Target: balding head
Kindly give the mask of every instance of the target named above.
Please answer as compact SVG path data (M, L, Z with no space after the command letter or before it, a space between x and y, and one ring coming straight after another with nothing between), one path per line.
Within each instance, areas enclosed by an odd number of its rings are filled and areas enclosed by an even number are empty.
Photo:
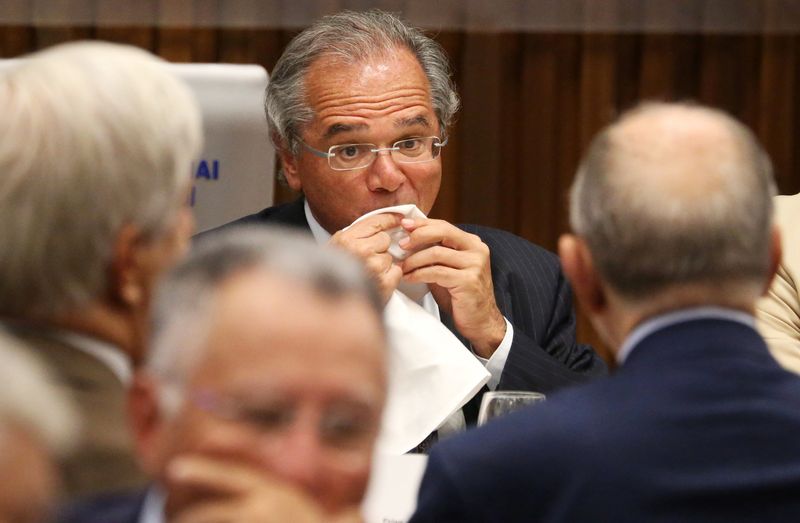
M771 258L771 198L775 192L769 160L751 132L736 120L717 110L684 104L648 103L630 111L595 137L571 191L571 224L576 233L584 239L603 279L626 300L637 301L674 287L746 290L757 295L769 277Z

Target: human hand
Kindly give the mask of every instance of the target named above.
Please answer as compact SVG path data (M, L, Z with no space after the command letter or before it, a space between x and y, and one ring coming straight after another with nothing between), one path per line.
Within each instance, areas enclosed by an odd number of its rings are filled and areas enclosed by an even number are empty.
M319 505L305 493L289 484L272 477L250 465L220 458L196 455L184 455L173 462L169 467L166 486L168 492L167 519L168 523L284 523L288 521L299 523L355 523L361 521L360 513L356 507L335 515L325 514Z
M391 244L391 239L387 231L400 226L401 215L391 213L385 213L372 216L356 223L345 230L341 230L335 233L330 240L330 244L343 248L361 259L378 286L384 304L388 301L392 293L397 287L403 275L402 270L387 251Z
M432 293L439 306L451 315L458 331L471 342L473 348L480 357L489 358L503 340L506 328L505 320L496 304L492 280L489 248L478 236L466 232L443 220L426 219L422 220L404 219L400 223L410 236L400 241L399 246L413 253L402 262L403 279L410 282L423 282L429 284Z

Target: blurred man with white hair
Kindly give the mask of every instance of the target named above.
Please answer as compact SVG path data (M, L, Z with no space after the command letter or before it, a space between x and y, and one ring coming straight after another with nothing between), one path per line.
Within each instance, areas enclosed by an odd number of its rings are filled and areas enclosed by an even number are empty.
M124 398L132 367L143 358L151 294L161 272L184 254L193 226L188 201L191 162L201 147L200 113L187 87L171 76L160 61L144 51L132 47L101 43L75 43L54 47L21 60L0 76L0 236L0 317L5 326L46 360L81 410L85 430L78 450L64 466L67 492L75 494L136 486L144 479L135 462L124 416Z
M780 260L780 238L772 223L772 199L775 189L769 159L750 131L725 113L693 105L645 103L596 136L571 188L571 224L575 234L562 237L559 246L565 270L580 301L621 364L614 377L552 396L546 402L434 448L421 487L418 510L411 522L504 522L797 521L800 509L800 378L779 367L756 330L753 316L756 299L766 290Z
M17 342L4 333L0 333L0 520L4 523L40 523L48 520L59 490L59 475L54 459L68 452L74 443L78 427L74 409L50 381L50 377L43 366Z
M77 507L62 521L75 523L197 521L319 522L348 521L358 517L358 506L365 492L385 394L385 336L378 293L356 260L314 244L312 240L278 230L255 227L204 237L187 260L166 278L157 294L152 350L147 364L138 372L131 393L131 415L141 460L156 482L147 493L99 498Z

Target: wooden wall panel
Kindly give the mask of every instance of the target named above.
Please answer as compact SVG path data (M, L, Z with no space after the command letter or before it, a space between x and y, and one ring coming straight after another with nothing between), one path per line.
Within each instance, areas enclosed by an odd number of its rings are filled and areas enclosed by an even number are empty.
M519 233L539 245L554 245L556 232L559 228L559 210L564 205L559 173L559 131L562 123L571 119L569 114L563 114L559 111L565 92L560 78L563 74L565 62L572 61L566 51L561 49L572 40L554 35L525 35L524 39L519 117L519 131L515 141L516 155L520 164L518 190L513 196L513 205L517 210Z
M798 106L795 102L798 64L796 54L796 36L769 36L762 41L760 65L757 83L758 101L757 121L754 130L767 145L775 167L775 178L784 191L795 193L800 191L800 180L794 168L796 159L797 142L796 138L797 120L796 114Z
M509 230L554 251L560 234L568 230L566 195L582 152L596 131L639 99L696 100L727 110L752 127L772 157L780 190L785 193L800 192L800 104L793 102L800 81L799 32L791 20L800 19L800 3L789 0L736 1L702 0L687 2L616 0L585 2L580 0L510 3L511 11L502 14L479 0L442 2L435 11L427 0L386 0L381 5L443 27L431 32L450 57L463 104L444 151L442 188L433 215L455 222L476 222ZM131 3L122 14L114 3L97 0L41 1L7 0L5 15L18 22L0 26L0 57L12 57L70 40L96 38L140 46L173 61L257 63L271 70L286 43L298 32L297 23L341 8L363 8L376 4L366 0L317 0L310 8L307 2L240 0L143 0ZM530 20L535 13L540 24L568 28L560 31L490 30L498 20ZM597 337L582 314L579 321L579 338L599 346ZM630 27L688 28L683 31L633 32ZM276 200L287 201L296 196L288 188L277 187ZM79 20L74 25L33 22L54 18ZM98 24L85 23L87 11ZM757 30L736 31L747 24ZM620 30L598 31L598 26Z
M448 144L442 151L443 160L442 179L439 195L432 211L433 215L449 221L457 221L461 215L461 206L460 195L462 191L462 159L464 155L462 145L463 141L458 138L461 134L464 125L461 115L456 115L455 123L450 127ZM462 63L460 58L464 50L464 35L457 33L439 33L437 38L451 59L454 76L458 78L462 73L460 67Z
M458 139L462 142L461 155L461 168L462 186L471 188L460 192L461 220L498 226L500 207L503 195L500 191L499 179L510 174L502 169L502 144L504 137L502 111L502 96L510 96L516 86L505 86L503 82L503 67L505 60L503 54L502 35L490 34L467 34L464 40L464 56L469 61L461 69L460 81L463 106L459 116L462 126Z

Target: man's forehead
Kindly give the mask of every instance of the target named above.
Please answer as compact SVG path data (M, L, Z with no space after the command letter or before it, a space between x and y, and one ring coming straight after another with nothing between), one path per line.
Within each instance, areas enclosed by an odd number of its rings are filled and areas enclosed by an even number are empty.
M262 358L278 358L289 345L313 350L323 345L334 347L346 353L349 346L339 342L347 340L361 342L377 337L382 340L380 318L372 309L366 297L352 291L330 296L306 283L265 270L255 269L235 276L221 286L217 294L209 337L210 357L214 355L236 357L239 352L260 352ZM314 343L309 340L315 336L322 338Z
M305 400L331 404L347 404L365 407L379 407L381 403L381 381L376 377L367 376L359 380L330 380L322 376L315 379L301 379L304 375L290 375L276 374L272 376L262 376L258 381L228 381L215 391L243 402L254 404L291 403L300 402Z
M292 403L310 401L326 404L347 404L365 407L377 407L381 405L386 386L384 366L385 362L375 354L362 353L361 358L347 358L339 363L296 346L283 346L279 352L273 352L274 357L264 358L251 351L248 358L242 359L244 353L232 347L206 360L197 367L190 381L190 388L211 391L250 404Z
M434 127L430 117L424 114L419 114L412 116L399 116L393 119L393 125L395 129L402 130L413 127L420 127L430 131ZM370 130L370 125L365 122L348 123L336 122L325 128L323 138L328 139L333 138L338 135L353 132L366 132Z
M399 98L407 98L431 107L430 84L425 73L416 57L408 50L402 48L393 53L384 53L358 61L346 61L337 56L323 55L314 61L305 74L304 85L306 101L317 114L328 107L335 107L337 112L345 115L352 110L358 110L363 104L372 105L371 109L377 109Z

